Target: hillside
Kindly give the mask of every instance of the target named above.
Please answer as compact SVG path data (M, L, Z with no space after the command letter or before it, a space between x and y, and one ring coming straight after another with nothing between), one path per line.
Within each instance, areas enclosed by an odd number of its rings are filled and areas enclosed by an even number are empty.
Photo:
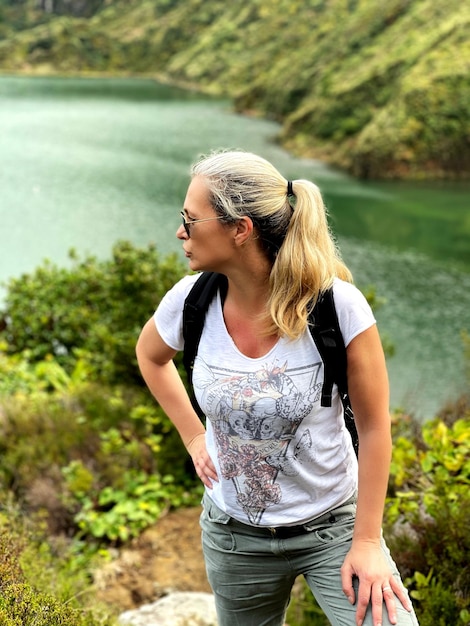
M364 178L469 178L470 172L470 5L459 0L253 0L232 0L229 4L214 0L96 0L90 4L75 0L28 0L21 2L0 0L0 72L91 72L141 74L232 97L237 110L276 119L282 126L280 139L287 148L299 154L321 158Z

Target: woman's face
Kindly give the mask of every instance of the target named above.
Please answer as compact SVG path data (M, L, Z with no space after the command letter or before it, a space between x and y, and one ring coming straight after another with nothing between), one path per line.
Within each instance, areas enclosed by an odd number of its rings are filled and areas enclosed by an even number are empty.
M191 182L188 188L183 210L185 220L189 229L189 236L182 223L175 234L183 243L183 249L189 261L189 268L194 271L222 271L224 261L228 261L233 252L233 239L232 234L237 226L228 226L222 223L209 202L209 193L204 178L196 176Z

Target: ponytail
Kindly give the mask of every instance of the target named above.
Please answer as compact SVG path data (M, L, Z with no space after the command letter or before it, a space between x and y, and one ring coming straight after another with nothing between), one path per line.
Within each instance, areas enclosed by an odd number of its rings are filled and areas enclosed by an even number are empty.
M307 180L287 181L271 163L256 155L239 151L221 151L200 159L192 168L192 176L203 176L207 184L210 202L216 212L226 223L231 223L244 216L250 217L256 230L260 244L272 265L270 277L270 294L266 316L266 330L268 334L277 333L294 339L300 336L307 326L309 312L321 293L332 286L335 277L352 282L351 273L342 261L328 226L326 212L318 186Z

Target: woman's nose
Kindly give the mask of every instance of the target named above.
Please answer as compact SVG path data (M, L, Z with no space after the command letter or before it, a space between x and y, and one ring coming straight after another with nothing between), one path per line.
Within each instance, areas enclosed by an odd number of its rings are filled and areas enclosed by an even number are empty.
M180 224L176 232L176 237L181 240L185 240L188 239L188 236L183 225L181 224Z

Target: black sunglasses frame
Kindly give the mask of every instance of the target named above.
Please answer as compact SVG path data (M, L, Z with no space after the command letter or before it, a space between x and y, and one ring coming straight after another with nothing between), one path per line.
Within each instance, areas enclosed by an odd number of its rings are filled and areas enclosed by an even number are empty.
M182 211L181 210L180 214L182 218L182 223L185 231L189 239L191 236L190 226L195 223L223 219L223 216L219 216L215 217L207 218L192 220L187 220L184 212Z

